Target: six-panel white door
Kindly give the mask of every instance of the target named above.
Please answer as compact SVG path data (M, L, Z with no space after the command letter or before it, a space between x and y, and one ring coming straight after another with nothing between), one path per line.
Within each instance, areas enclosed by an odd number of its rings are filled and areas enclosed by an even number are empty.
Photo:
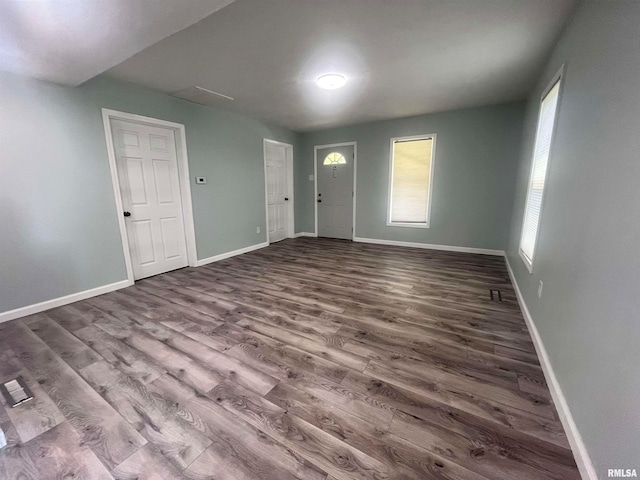
M276 242L284 239L288 237L288 191L286 147L277 144L267 143L265 147L266 177L268 221L268 239L270 243Z
M112 119L111 123L118 174L133 270L135 280L187 266L188 262L174 131L170 129Z

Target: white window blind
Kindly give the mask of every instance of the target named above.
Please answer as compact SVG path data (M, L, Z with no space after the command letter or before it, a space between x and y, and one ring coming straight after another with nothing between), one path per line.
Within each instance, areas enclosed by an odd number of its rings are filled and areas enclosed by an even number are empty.
M539 226L542 202L545 184L552 137L555 123L560 85L559 79L542 100L539 115L533 158L533 162L524 216L523 227L520 245L520 253L528 267L532 267Z
M428 226L429 209L432 169L433 137L424 137L408 139L392 139L391 177L389 215L389 223L421 227Z

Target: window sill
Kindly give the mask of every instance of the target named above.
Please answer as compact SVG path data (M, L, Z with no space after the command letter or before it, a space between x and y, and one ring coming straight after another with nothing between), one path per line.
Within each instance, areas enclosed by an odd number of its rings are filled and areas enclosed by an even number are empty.
M533 266L532 262L528 259L521 249L519 249L519 255L520 257L523 261L529 273L532 274L533 272Z
M418 228L427 229L425 228L430 228L429 223L409 223L391 222L387 222L386 225L388 226L399 227Z

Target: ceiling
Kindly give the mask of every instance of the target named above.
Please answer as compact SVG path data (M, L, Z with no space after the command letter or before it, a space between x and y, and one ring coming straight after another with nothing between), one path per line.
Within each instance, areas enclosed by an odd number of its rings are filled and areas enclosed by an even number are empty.
M0 0L0 69L23 75L66 85L76 86L116 65L149 46L193 24L232 2L234 0L190 0L186 9L184 2L179 0L44 0L38 1Z
M308 131L363 122L507 102L524 98L533 86L553 44L579 0L188 0L46 0L38 1L0 0L0 69L74 87L101 73L170 94L175 92L217 107L260 119L297 131ZM322 90L315 84L318 76L333 71L347 76L347 85L339 90ZM194 86L218 92L235 100L205 93Z
M576 0L238 0L196 24L157 43L108 71L107 75L169 93L187 89L196 85L234 98L211 97L210 102L217 107L274 123L296 131L308 131L369 121L501 103L524 98L533 86L554 43L576 4ZM339 72L347 76L347 85L339 90L321 90L315 83L318 76L328 72Z

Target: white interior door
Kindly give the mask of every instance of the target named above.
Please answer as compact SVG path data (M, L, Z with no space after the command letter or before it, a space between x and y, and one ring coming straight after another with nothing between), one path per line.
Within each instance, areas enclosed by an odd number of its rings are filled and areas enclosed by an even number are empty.
M276 242L284 239L288 237L289 211L288 204L289 198L288 193L287 162L287 147L281 145L270 143L266 143L265 149L267 202L268 222L268 239L270 243Z
M353 196L354 148L353 144L334 147L329 147L317 150L317 178L318 236L345 239L352 239L353 219Z
M112 119L111 124L120 188L134 276L135 280L187 266L188 262L174 131L171 129Z

